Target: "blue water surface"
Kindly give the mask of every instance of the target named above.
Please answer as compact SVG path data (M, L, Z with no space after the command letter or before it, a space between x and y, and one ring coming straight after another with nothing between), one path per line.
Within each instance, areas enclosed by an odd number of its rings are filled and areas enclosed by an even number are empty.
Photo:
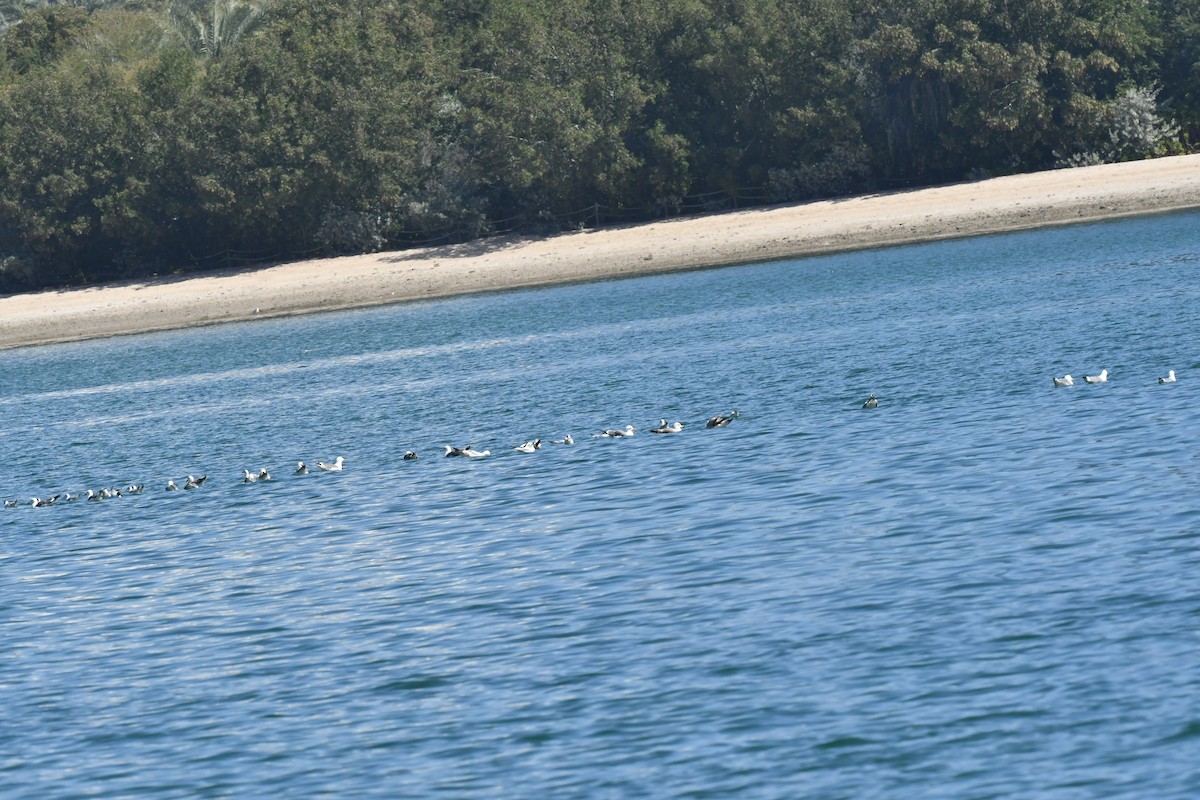
M49 798L449 797L460 798L1195 798L1200 792L1200 427L1197 420L1200 215L1194 212L815 258L513 292L0 352L0 495L22 505L0 510L0 796ZM30 497L145 482L145 494L33 508ZM1105 370L1108 383L1053 389L1051 376ZM293 475L295 464L340 456L344 472ZM484 459L443 459L445 444L491 450ZM209 476L198 491L164 492L189 474ZM592 433L632 423L631 439L594 439ZM686 423L679 434L649 434L661 417ZM241 470L266 467L275 480L245 485ZM739 409L728 427L705 429L705 419ZM511 448L537 436L547 443L532 455Z

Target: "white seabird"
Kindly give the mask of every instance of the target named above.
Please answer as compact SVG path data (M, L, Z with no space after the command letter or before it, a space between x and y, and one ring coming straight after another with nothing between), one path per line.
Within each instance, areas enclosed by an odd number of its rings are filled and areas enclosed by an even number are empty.
M477 451L470 445L461 448L444 445L445 453L445 457L461 457L476 458L490 455L490 450Z
M258 475L255 473L251 473L248 469L244 469L244 478L243 483L252 483L258 481Z
M309 470L303 461L299 461L294 474L308 474Z
M1169 370L1167 377L1159 377L1158 380L1159 384L1166 383L1176 382L1176 379L1174 370Z
M1108 370L1104 369L1097 376L1084 376L1084 381L1091 384L1107 382L1108 378Z
M518 452L527 453L532 453L541 448L541 438L527 441L521 445L514 447L513 449Z
M4 501L4 508L14 508L18 506L18 501L9 499Z
M863 403L862 408L867 409L873 409L878 407L878 401L875 395L872 394L867 400Z
M207 475L197 478L189 474L182 489L189 490L197 488L203 485L207 478Z
M317 461L317 467L324 471L342 471L345 458L339 455L332 464L321 461Z
M636 429L632 425L628 425L623 429L609 429L597 434L593 434L593 438L622 438L635 436Z
M683 428L683 423L679 421L672 423L668 423L666 419L662 418L658 427L650 429L650 432L656 434L666 434L680 432Z
M173 480L169 479L165 488L166 491L178 491L180 487L178 487ZM87 490L89 491L89 495L88 499L93 499L91 495L91 490Z
M569 445L574 444L574 440L571 434L567 434L561 439L552 441L554 444L565 445Z
M1070 373L1061 378L1055 377L1052 378L1054 387L1069 387L1074 385L1074 380Z

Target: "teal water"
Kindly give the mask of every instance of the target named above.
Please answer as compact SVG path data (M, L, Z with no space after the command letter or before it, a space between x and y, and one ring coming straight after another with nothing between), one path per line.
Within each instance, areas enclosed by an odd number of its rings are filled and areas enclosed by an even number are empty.
M1189 213L769 264L488 295L0 353L0 496L23 504L0 510L0 796L48 798L348 797L761 798L1191 798L1200 795L1200 425L1197 421L1200 214ZM145 494L33 509L29 497L145 482ZM1109 383L1054 389L1050 376L1108 368ZM345 456L344 472L292 475L294 464ZM441 458L443 444L492 450L480 460ZM209 476L197 491L163 492L188 474ZM650 435L660 416L686 423L679 434ZM632 423L632 439L592 439L590 434ZM242 468L271 470L272 483L242 484ZM705 418L739 409L727 428L705 429ZM536 436L548 443L531 455L510 448ZM571 432L575 446L548 444Z

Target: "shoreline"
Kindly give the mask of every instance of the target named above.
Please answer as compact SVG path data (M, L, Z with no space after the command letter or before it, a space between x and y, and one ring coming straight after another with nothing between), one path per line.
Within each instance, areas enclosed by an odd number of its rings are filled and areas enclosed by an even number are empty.
M1200 208L1200 158L1199 154L1009 176L969 183L758 208L540 237L500 237L463 244L302 261L237 271L151 279L80 289L55 290L0 297L0 350L12 348L388 304L457 295L776 260Z

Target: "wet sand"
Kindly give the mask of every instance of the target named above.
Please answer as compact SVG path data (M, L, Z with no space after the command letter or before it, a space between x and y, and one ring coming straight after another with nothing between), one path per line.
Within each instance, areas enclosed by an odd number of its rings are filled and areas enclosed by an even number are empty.
M0 297L0 349L373 305L469 293L761 261L1017 230L1200 207L1200 154L1128 163L1043 172L917 190L763 208L536 238L499 237L467 244L296 262L247 270Z

